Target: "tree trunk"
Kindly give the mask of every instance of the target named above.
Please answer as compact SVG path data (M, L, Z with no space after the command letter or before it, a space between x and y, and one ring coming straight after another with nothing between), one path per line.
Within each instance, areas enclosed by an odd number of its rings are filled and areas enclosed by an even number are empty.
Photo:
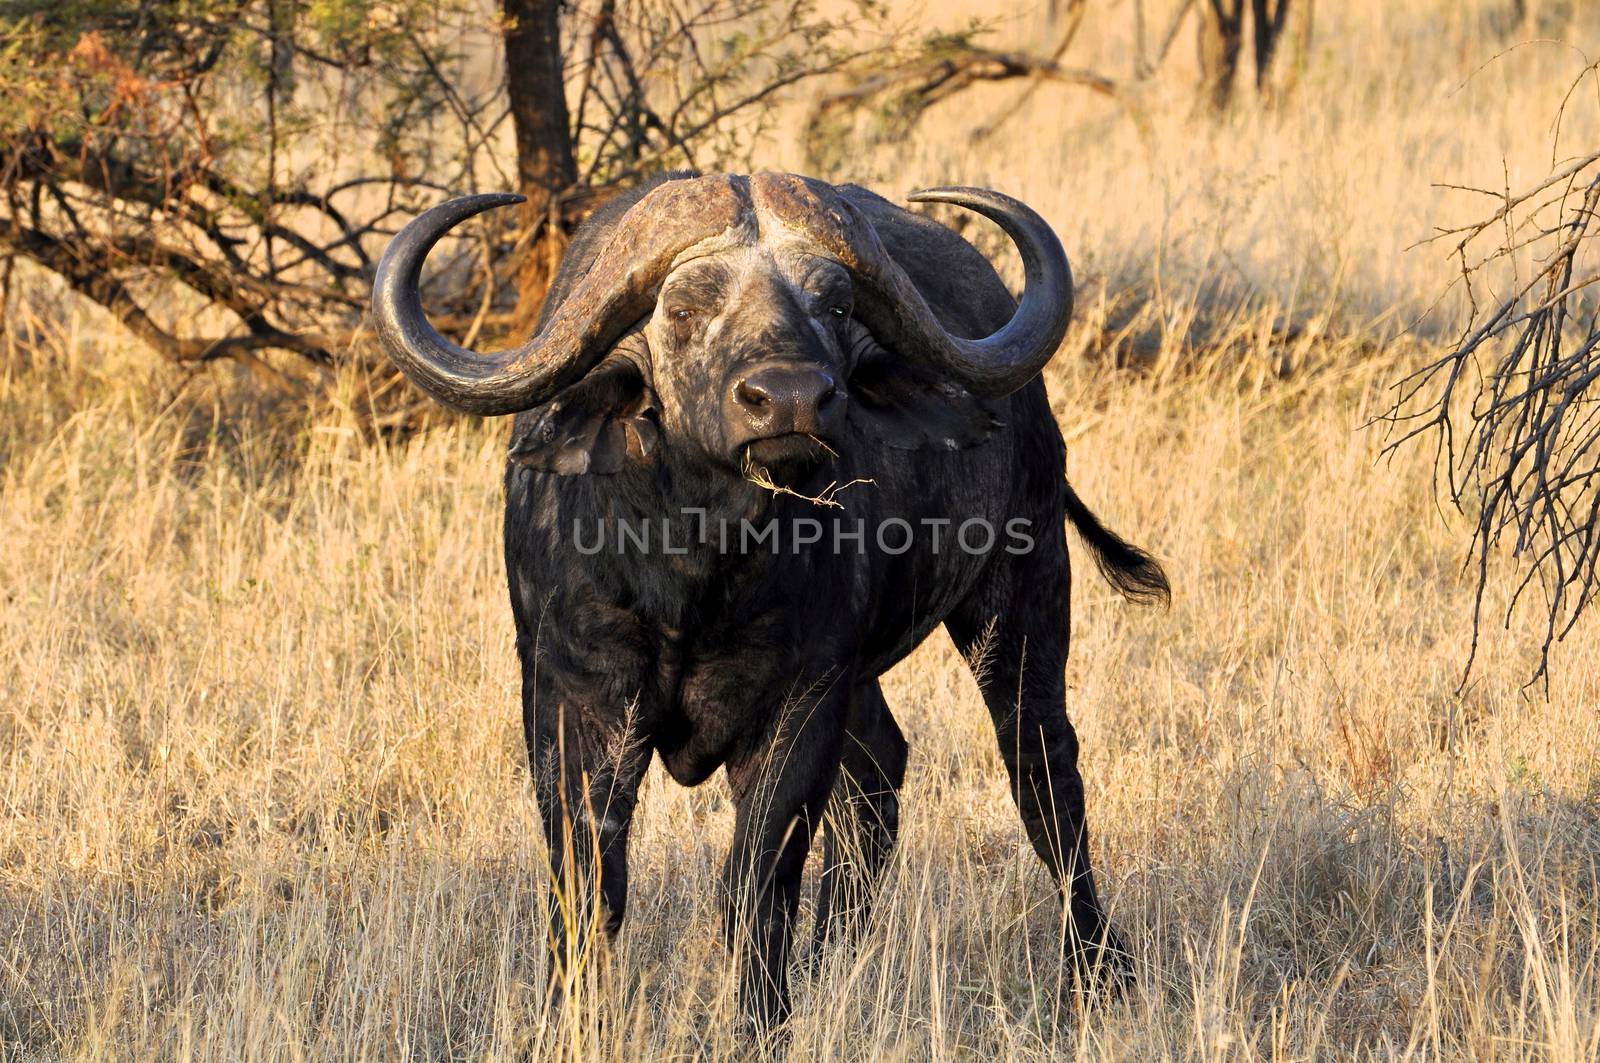
M1306 60L1310 45L1314 0L1249 0L1256 91L1266 103L1275 103L1290 93ZM1217 113L1225 111L1232 101L1244 36L1245 0L1201 0L1198 45L1201 74L1201 103Z
M1284 20L1291 5L1291 0L1252 0L1253 42L1257 92L1271 92L1271 70Z
M1254 51L1257 90L1268 103L1275 103L1290 94L1306 61L1311 41L1314 0L1252 0Z
M502 0L504 40L509 102L516 140L518 191L528 199L522 207L523 256L518 275L518 297L514 328L519 338L530 333L565 246L566 234L562 223L561 196L577 183L577 170L572 146L561 50L559 0Z
M1214 112L1226 111L1231 101L1242 41L1244 0L1203 0L1200 7L1201 14L1198 31L1198 50L1201 73L1200 93L1202 102Z

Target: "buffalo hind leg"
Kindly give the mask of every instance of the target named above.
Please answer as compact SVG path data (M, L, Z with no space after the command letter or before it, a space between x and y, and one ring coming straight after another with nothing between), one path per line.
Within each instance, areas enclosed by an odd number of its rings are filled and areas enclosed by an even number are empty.
M652 752L629 716L579 710L552 699L526 705L524 720L531 768L547 846L551 873L548 906L549 990L558 1004L576 979L595 943L593 931L597 920L610 937L621 927L627 904L627 843L638 790Z
M723 871L725 930L740 976L740 1007L759 1030L766 1031L786 1019L789 1011L788 962L805 860L837 774L847 707L844 694L829 689L818 700L793 703L778 712L770 733L735 751L726 766L736 812L733 843Z
M996 559L990 575L946 622L948 631L974 671L993 722L1015 800L1029 841L1060 886L1068 916L1065 941L1074 974L1084 983L1108 973L1125 978L1132 959L1108 923L1098 896L1090 863L1083 783L1077 767L1079 743L1065 712L1065 668L1069 639L1070 577L1063 534L1058 525L1055 536L1041 536L1031 554Z
M816 922L809 962L816 965L830 939L852 943L866 925L881 878L896 841L899 827L899 794L906 770L907 744L883 698L877 679L858 685L852 695L839 774L834 787L832 804L824 825L824 863L818 892Z

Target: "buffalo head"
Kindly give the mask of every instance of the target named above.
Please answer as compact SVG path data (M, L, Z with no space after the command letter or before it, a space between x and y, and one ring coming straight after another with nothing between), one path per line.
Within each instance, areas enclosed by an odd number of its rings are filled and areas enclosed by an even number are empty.
M546 311L534 336L522 346L487 355L460 348L436 333L422 311L417 285L425 255L450 228L482 210L519 201L512 195L479 195L451 201L421 214L392 241L378 268L372 304L378 334L387 353L417 385L447 406L487 416L541 408L536 428L521 438L512 456L537 468L566 474L611 472L651 459L661 439L735 471L751 461L771 469L802 470L864 434L898 447L959 447L985 438L993 422L987 403L1027 384L1055 352L1071 316L1072 286L1067 259L1049 226L1027 206L994 191L945 187L911 194L910 200L956 203L997 221L1021 251L1027 281L1017 313L998 333L978 340L952 335L882 245L869 220L829 184L791 175L764 173L747 177L716 175L666 181L627 208L585 274Z

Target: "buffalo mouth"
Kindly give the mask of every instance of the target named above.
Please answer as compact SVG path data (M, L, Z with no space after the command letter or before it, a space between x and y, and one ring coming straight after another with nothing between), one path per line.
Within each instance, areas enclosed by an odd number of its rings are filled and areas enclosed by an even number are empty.
M744 465L749 472L762 471L778 485L792 487L822 465L836 458L837 452L830 443L818 436L808 433L793 432L754 440L744 446Z

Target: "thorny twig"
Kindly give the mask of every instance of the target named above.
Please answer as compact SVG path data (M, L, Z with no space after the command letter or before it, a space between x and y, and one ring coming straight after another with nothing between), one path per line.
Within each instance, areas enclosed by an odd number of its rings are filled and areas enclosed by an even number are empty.
M842 483L837 481L831 482L816 495L808 495L775 482L766 468L756 464L746 455L744 463L743 475L749 482L778 496L788 495L827 508L844 508L837 500L838 494L854 485L873 485L875 480L858 478ZM832 453L825 443L812 437L817 444Z
M1434 437L1436 475L1454 505L1474 522L1470 561L1476 568L1472 642L1461 683L1465 684L1477 654L1491 554L1506 541L1520 571L1505 614L1505 624L1529 587L1539 587L1547 613L1538 665L1529 682L1547 681L1551 648L1570 632L1600 587L1600 394L1600 302L1595 295L1595 255L1600 243L1600 151L1554 167L1550 176L1523 192L1494 192L1500 207L1475 224L1440 231L1433 239L1458 238L1451 250L1469 308L1463 333L1446 354L1397 382L1394 405L1380 418L1389 426L1385 455L1425 434ZM1479 296L1496 289L1509 271L1509 285L1484 304Z

